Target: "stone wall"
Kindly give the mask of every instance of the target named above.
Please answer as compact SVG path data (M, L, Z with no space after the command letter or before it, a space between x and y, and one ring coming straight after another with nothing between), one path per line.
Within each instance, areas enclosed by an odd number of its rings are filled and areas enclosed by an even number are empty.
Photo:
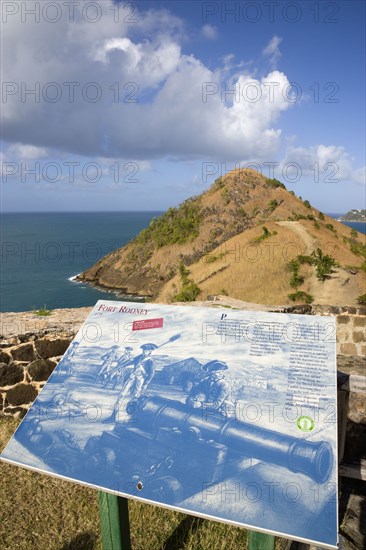
M328 306L313 306L313 310L314 314L323 315L335 315L337 323L337 353L344 355L366 357L366 307L359 308Z
M23 417L54 369L60 359L67 349L74 335L69 333L50 334L44 333L23 335L4 340L0 344L0 415L10 415L18 417Z

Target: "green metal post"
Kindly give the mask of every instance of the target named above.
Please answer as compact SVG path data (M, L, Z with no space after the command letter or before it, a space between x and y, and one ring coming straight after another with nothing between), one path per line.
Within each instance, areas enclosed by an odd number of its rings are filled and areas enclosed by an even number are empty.
M249 539L248 550L274 550L275 544L275 537L271 535L266 534L253 531L249 531Z
M128 500L106 492L99 491L99 510L101 530L102 536L103 550L131 550L129 517L128 512Z

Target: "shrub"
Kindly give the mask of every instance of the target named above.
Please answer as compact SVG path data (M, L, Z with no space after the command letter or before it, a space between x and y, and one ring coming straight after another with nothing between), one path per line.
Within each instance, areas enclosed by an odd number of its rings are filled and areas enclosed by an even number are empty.
M213 263L217 261L218 260L222 259L225 255L225 254L226 253L222 252L217 255L206 255L205 258L206 263Z
M288 294L289 299L293 301L303 301L308 304L312 303L314 299L313 296L303 291L297 291L294 293Z
M334 227L333 224L329 223L328 223L324 225L326 226L325 227L333 232L337 232L336 231Z
M308 200L304 200L303 203L306 208L311 208L311 205L309 201Z
M176 302L186 302L195 301L197 297L200 293L201 291L199 287L192 281L190 283L183 287L181 289L177 294L173 296L173 301Z
M290 270L292 273L290 280L290 286L294 288L296 288L301 285L304 281L304 277L299 274L300 266L300 262L296 259L294 259L289 262L288 266Z
M273 199L269 201L268 206L271 211L273 211L278 205L278 201L275 199Z
M223 177L220 177L216 179L212 185L212 186L215 190L218 189L222 188L224 185L222 178Z
M363 257L366 258L366 245L355 241L351 241L350 245L351 251L355 254Z
M321 212L319 212L319 218L320 220L324 220L325 218L324 214Z
M179 266L179 271L182 285L180 291L171 298L174 302L178 301L182 302L195 301L197 297L201 292L200 288L198 286L194 281L189 278L190 273L182 261Z
M336 260L330 255L325 255L319 247L317 250L312 252L311 256L313 259L313 263L316 269L317 278L322 281L326 280L331 272L333 267L337 265Z
M358 233L353 227L351 230L351 236L352 238L356 238L358 237Z
M286 189L286 186L281 182L275 178L271 179L272 178L266 178L266 182L270 185L275 188L279 188L278 187Z
M362 295L358 296L357 301L358 304L362 305L366 305L366 293L365 293Z
M228 190L225 188L224 188L221 194L222 197L225 205L228 205L230 201L230 198Z
M262 229L262 234L255 238L254 241L255 242L260 242L268 238L277 234L277 231L270 232L267 227L263 226Z

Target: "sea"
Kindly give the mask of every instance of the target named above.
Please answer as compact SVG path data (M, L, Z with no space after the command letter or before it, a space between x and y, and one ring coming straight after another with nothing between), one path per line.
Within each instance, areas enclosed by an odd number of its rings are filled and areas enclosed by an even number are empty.
M92 213L11 213L2 215L1 222L0 311L14 312L35 310L92 306L100 299L134 299L107 291L74 280L75 276L91 266L108 253L124 245L148 225L153 218L159 216L162 212L94 212ZM366 234L366 223L347 223L346 225ZM327 214L337 219L341 213Z
M3 214L1 220L0 311L14 312L35 310L92 306L100 299L127 299L118 294L98 289L88 284L76 282L74 277L94 264L108 253L124 245L149 224L153 217L159 216L161 212L90 212L86 213L15 213Z

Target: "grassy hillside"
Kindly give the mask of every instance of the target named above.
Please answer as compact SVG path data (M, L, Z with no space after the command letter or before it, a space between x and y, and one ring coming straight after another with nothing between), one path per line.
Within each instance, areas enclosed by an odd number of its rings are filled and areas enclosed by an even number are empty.
M248 301L270 304L290 303L289 293L300 292L311 294L315 302L323 303L323 293L331 303L356 304L357 296L364 293L365 237L319 212L307 201L297 197L276 179L269 179L250 169L233 171L213 183L209 190L199 196L187 200L178 208L171 208L160 217L152 220L149 226L124 247L113 252L82 274L82 279L105 287L119 289L125 293L149 296L160 301L203 298L210 294L228 293L230 296ZM322 254L334 258L333 272L320 284L316 274L316 266L305 262L300 265L302 284L291 286L291 260L314 252L319 248Z

